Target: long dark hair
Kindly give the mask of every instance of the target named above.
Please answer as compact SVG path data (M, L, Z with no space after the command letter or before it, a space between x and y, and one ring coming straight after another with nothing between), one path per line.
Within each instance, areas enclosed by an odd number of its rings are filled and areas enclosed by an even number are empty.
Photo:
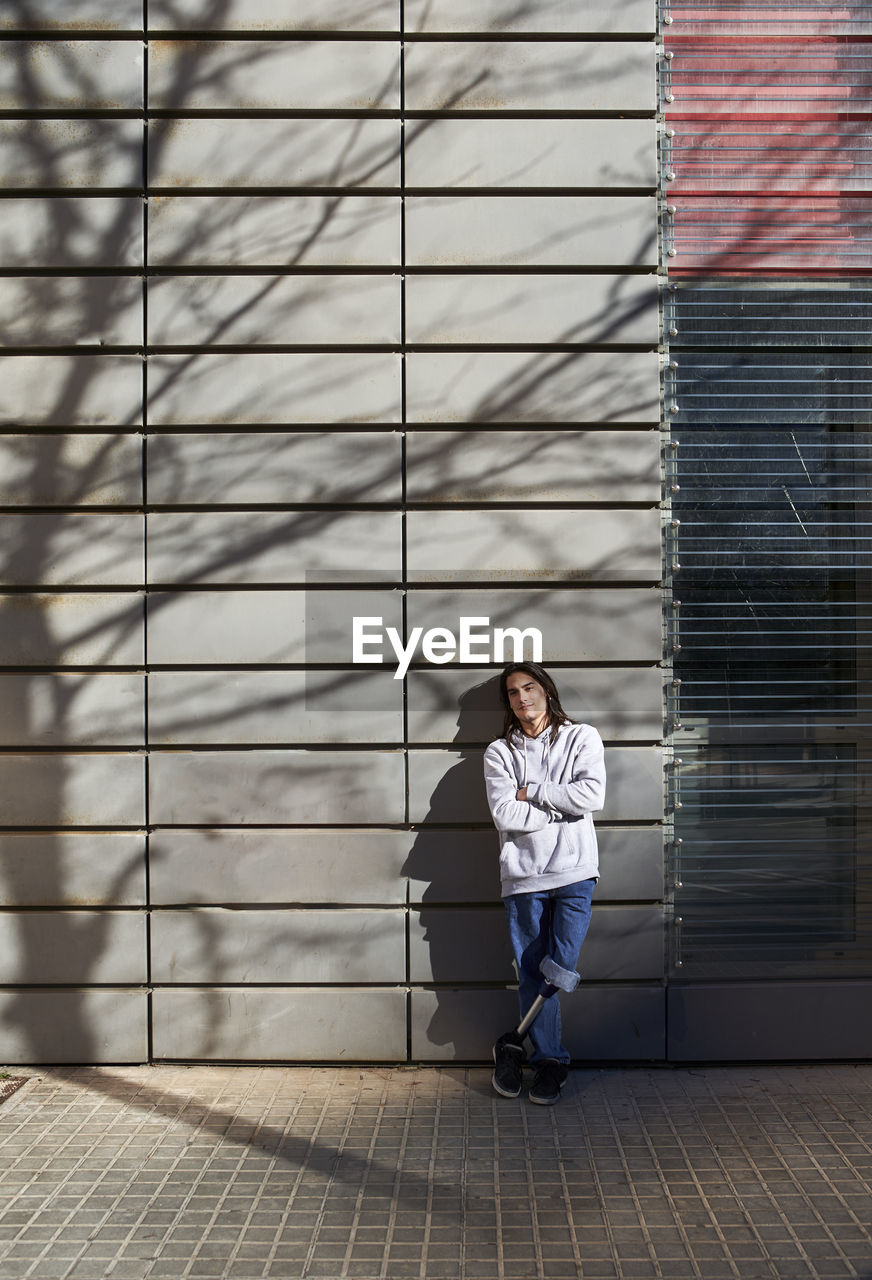
M504 717L503 736L508 740L514 731L524 732L510 704L507 687L507 680L510 675L520 672L529 676L542 686L547 699L548 724L551 728L550 742L554 743L561 725L572 722L561 706L557 687L553 679L543 667L533 662L515 662L507 665L500 674L499 682L500 696L504 709Z

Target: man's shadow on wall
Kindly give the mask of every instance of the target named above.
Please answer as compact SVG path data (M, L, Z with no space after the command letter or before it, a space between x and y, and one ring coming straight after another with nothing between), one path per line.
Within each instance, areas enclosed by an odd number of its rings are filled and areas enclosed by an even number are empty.
M431 684L440 701L432 710L442 721L452 705L457 707L457 727L452 742L460 756L440 776L429 798L429 805L402 871L410 881L411 981L416 990L413 999L413 1057L479 1061L489 1058L493 1040L516 1021L517 1004L511 955L500 896L499 841L488 811L483 772L484 746L500 734L502 721L498 674L458 694L456 679L436 677Z

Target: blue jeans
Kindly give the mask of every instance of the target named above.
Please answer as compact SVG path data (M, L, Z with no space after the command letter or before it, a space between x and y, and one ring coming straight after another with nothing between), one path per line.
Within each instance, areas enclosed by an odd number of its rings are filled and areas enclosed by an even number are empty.
M574 970L590 922L592 897L596 881L589 879L549 890L511 895L504 899L510 937L518 972L520 1010L522 1018L536 998L543 980L540 968L541 960L547 956L563 969ZM533 1045L530 1061L535 1063L547 1057L568 1064L571 1056L562 1041L559 995L553 995L547 1001L528 1032Z

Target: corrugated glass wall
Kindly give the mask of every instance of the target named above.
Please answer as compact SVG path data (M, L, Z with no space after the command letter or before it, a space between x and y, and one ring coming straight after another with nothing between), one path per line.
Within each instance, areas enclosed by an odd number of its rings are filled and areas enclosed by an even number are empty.
M604 870L578 998L567 1004L572 1049L579 1057L658 1057L664 1052L661 555L654 7L650 0L475 0L6 0L0 11L0 477L3 506L0 979L0 1059L7 1061L468 1059L483 1057L516 1008L496 877L496 844L481 790L481 746L499 731L491 642L480 641L464 664L428 662L418 649L404 681L392 667L353 661L353 618L360 617L390 659L386 630L435 629L537 627L572 714L595 722L609 743L610 799L601 825Z
M671 604L668 614L675 673L667 709L676 758L670 777L675 915L671 945L670 1052L674 1058L835 1057L872 1051L865 1012L872 969L870 833L870 415L870 112L872 108L872 11L868 5L718 4L704 2L663 5L666 131L662 184L669 282L663 319L670 353L666 411L673 428L669 455Z

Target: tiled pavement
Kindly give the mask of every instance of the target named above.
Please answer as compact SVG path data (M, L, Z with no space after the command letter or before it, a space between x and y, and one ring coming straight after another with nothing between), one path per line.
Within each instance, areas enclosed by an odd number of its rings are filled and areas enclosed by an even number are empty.
M193 1067L53 1069L40 1072L0 1107L0 1276L5 1280L188 1277L253 1277L482 1278L745 1278L872 1277L872 1066L576 1069L558 1108L496 1098L485 1068L269 1068Z

